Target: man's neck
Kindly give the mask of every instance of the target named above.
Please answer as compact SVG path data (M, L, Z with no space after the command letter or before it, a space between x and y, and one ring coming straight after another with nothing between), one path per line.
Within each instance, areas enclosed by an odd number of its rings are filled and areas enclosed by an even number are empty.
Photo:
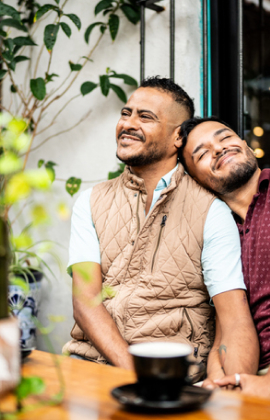
M250 204L251 204L253 197L258 191L258 183L261 171L259 168L258 168L250 180L242 187L232 192L222 196L220 196L222 200L226 202L227 204L232 210L235 213L241 218L242 222L244 222Z
M131 167L132 174L133 173L144 180L145 187L147 192L147 198L145 210L146 214L148 214L152 202L153 196L154 191L158 183L161 178L172 170L176 166L177 162L176 158L165 161L167 162L160 161L154 164L148 165L141 167Z

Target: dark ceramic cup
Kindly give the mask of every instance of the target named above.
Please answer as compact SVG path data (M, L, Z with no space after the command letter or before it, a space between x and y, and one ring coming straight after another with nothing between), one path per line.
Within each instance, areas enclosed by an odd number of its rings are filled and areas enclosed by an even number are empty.
M134 365L138 380L138 385L137 389L138 395L146 400L153 401L172 401L180 397L182 387L187 384L188 369L193 362L189 361L188 357L192 352L192 347L186 344L165 342L149 342L147 343L134 344L128 347L129 352L133 357Z

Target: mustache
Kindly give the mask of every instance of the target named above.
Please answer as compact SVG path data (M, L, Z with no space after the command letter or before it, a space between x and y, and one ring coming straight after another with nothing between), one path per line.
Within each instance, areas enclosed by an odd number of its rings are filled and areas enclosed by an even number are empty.
M138 138L140 141L145 142L145 139L143 135L137 133L136 131L132 130L128 131L124 130L122 130L118 136L118 140L122 135L126 134L124 135L130 135L130 136Z
M240 148L236 147L234 147L223 151L218 157L215 162L212 168L212 170L215 170L218 164L218 163L223 156L230 152L234 152L239 153L241 152Z

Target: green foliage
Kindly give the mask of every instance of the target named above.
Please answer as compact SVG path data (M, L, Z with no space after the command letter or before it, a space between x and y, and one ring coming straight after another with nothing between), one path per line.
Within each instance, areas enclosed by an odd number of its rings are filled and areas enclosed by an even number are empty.
M20 402L26 398L30 395L37 395L43 393L45 389L45 384L43 380L41 378L32 376L34 377L29 377L27 378L23 377L20 382L15 391L16 396L18 401Z
M60 22L60 25L64 33L69 37L70 37L72 33L71 29L68 24L64 23L65 22Z
M138 6L134 4L125 4L127 3L120 5L120 8L125 15L129 21L135 25L140 21L140 10Z
M110 34L113 41L114 41L118 32L119 26L119 19L118 15L112 13L109 17L109 24Z
M1 2L0 5L0 16L10 16L15 19L19 21L21 20L20 15L20 13L14 8Z
M79 31L81 28L81 23L80 19L77 15L73 14L65 14L65 16L67 16L75 25L78 29Z
M101 25L104 23L102 22L96 22L88 26L88 28L86 29L84 37L87 44L89 42L89 38L92 31L95 26Z
M31 91L35 98L39 100L43 100L45 98L46 94L46 87L44 79L40 78L36 78L38 79L31 79L30 82L30 87Z
M80 71L82 69L82 65L80 64L75 64L70 61L69 60L69 64L71 71Z
M113 5L112 2L113 4L112 0L101 0L96 6L94 11L95 15L96 15L102 11L103 10L109 8Z
M125 103L127 102L127 98L125 93L122 88L114 84L110 83L110 88L115 92L119 99Z
M88 81L89 82L85 82L81 85L81 89L80 89L83 96L86 96L84 95L88 94L94 90L98 85L95 83Z
M125 168L125 164L124 163L120 163L118 166L118 170L114 172L109 172L108 175L108 180L116 178L122 174Z
M36 21L42 17L45 14L49 11L52 10L60 10L57 7L51 4L46 4L42 6L41 6L38 10L35 15L34 21Z
M3 19L0 23L0 28L2 29L3 26L12 27L25 32L28 32L28 30L26 26L20 21L15 19L9 18L5 19Z
M109 77L106 75L102 75L98 78L100 79L100 83L101 91L104 96L108 96L108 95L110 88L110 84Z
M70 177L66 182L66 191L72 196L77 192L79 191L81 183L81 179L74 177Z
M51 24L50 24L46 26L44 32L44 43L49 53L50 52L51 52L55 44L57 37L57 36L59 29L59 25Z

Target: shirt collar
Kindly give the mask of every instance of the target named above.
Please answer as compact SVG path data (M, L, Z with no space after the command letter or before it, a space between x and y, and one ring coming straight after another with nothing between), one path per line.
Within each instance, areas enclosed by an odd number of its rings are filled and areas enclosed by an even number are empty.
M155 191L164 189L165 188L169 186L170 184L173 173L177 170L178 166L178 163L173 169L162 177L158 183L155 189Z
M261 191L262 187L262 183L265 181L268 181L269 184L270 176L270 169L263 169L261 172L258 183L258 191Z

